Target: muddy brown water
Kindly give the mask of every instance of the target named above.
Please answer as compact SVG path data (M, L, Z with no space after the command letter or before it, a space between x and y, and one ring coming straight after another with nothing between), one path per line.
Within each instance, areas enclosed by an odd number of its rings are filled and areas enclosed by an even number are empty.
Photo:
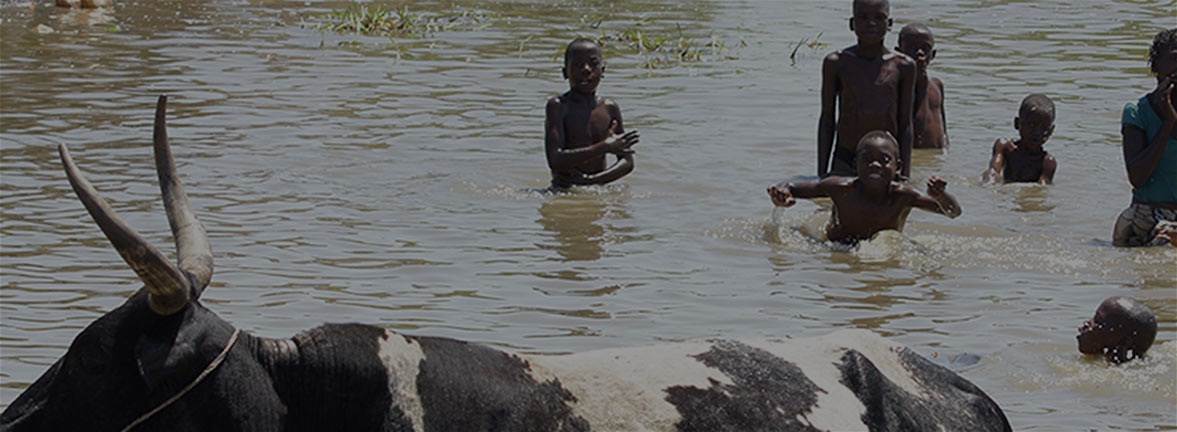
M763 190L783 178L813 174L820 62L825 53L854 43L846 24L850 2L700 1L460 1L412 2L409 10L429 14L464 12L482 17L426 36L363 36L320 30L324 14L347 7L346 1L124 1L96 13L6 2L0 12L0 405L6 405L63 353L77 332L140 286L72 196L54 148L66 142L91 181L129 222L166 251L172 250L148 148L155 97L170 94L169 132L183 180L213 243L217 271L203 301L226 320L257 335L280 337L326 322L365 322L410 333L461 338L519 351L555 353L706 337L815 336L845 327L871 328L970 378L999 402L1017 430L1177 430L1177 248L1118 249L1110 246L1111 223L1130 200L1119 144L1119 111L1154 85L1144 59L1155 31L1177 25L1174 2L896 1L888 46L895 45L899 26L918 20L932 27L939 49L930 71L945 81L951 151L916 151L913 177L944 176L965 209L958 220L915 211L903 235L886 235L853 251L821 244L807 237L825 218L821 205L808 202L775 211ZM543 101L566 88L559 71L562 46L578 34L615 36L635 28L650 39L688 37L702 61L648 65L663 56L638 52L617 41L605 46L607 71L599 92L619 102L628 126L642 132L634 173L617 184L553 196L534 192L548 183L542 148ZM1046 146L1061 165L1054 186L984 185L979 181L994 139L1015 134L1011 121L1022 96L1043 91L1057 103L1056 132ZM1150 360L1116 368L1079 356L1075 348L1076 327L1110 294L1141 297L1158 313L1161 330Z

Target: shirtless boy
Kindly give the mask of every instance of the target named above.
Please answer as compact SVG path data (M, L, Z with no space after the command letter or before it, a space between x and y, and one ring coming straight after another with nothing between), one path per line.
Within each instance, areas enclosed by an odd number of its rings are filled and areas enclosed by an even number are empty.
M563 74L569 83L570 90L549 99L546 105L545 130L545 144L546 156L552 175L552 189L561 189L576 185L606 184L629 174L634 167L632 146L640 141L637 130L625 132L619 107L612 100L595 96L605 68L599 45L591 39L577 38L566 47ZM611 166L606 166L606 154L617 154L617 161Z
M1014 127L1019 133L1019 139L998 138L994 144L989 168L983 173L983 182L995 181L1000 176L1006 182L1035 182L1041 184L1052 184L1058 162L1042 148L1054 129L1055 110L1053 102L1044 94L1032 94L1023 99L1018 114L1014 119Z
M857 177L831 176L818 181L780 184L768 188L768 193L776 206L792 206L797 198L830 197L833 202L832 219L827 231L828 240L839 242L851 243L870 238L880 231L889 229L901 231L912 207L943 214L953 219L961 214L961 208L955 198L945 191L946 181L934 175L927 180L927 193L922 193L915 188L895 182L894 175L902 161L898 158L899 148L895 138L885 131L878 130L867 133L859 142L856 151Z
M905 54L916 62L917 70L914 86L914 110L912 122L913 137L912 142L913 148L937 148L942 149L948 147L947 124L943 105L944 97L944 89L942 81L929 75L927 70L928 64L935 58L934 38L929 28L922 24L909 24L900 31L896 50Z
M869 131L884 130L898 138L902 180L910 176L910 156L912 145L912 130L911 126L916 68L915 62L905 55L887 50L884 45L884 38L891 25L888 0L854 0L850 29L857 35L857 45L830 53L824 60L822 69L821 110L818 131L818 176L824 178L829 175L853 176L856 170L855 149L860 139Z
M1080 328L1077 337L1079 351L1084 354L1104 356L1107 361L1118 364L1143 356L1154 342L1157 330L1156 316L1147 305L1133 298L1116 296L1105 299L1099 306L1093 318L1085 321Z

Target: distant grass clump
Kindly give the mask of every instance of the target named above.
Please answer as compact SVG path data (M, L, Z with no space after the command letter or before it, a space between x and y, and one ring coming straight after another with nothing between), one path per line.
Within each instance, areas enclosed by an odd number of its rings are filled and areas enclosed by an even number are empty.
M484 14L463 9L457 12L444 15L431 15L424 13L410 11L407 4L394 8L376 4L367 4L352 2L346 10L335 10L328 13L327 17L331 22L321 25L321 27L340 33L354 33L367 35L406 36L426 36L441 31L457 29L474 29L484 27L488 17Z
M724 54L727 45L725 41L718 39L713 33L705 38L697 38L685 34L681 25L676 23L673 30L656 30L649 27L646 19L641 19L630 28L622 31L610 32L603 28L604 18L589 19L582 16L582 23L588 24L591 28L601 30L597 40L603 45L613 42L633 50L644 57L643 65L650 69L684 63L705 61L711 59L734 59L735 57ZM747 46L742 37L739 41L739 46Z

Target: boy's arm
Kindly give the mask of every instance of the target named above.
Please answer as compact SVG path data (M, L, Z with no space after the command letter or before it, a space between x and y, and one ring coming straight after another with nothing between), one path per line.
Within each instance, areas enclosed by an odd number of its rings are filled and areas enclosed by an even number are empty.
M828 174L836 129L836 106L838 94L840 87L837 74L837 65L840 54L836 51L825 57L822 68L821 107L817 138L817 173L820 178L825 178Z
M767 191L775 205L788 207L794 204L796 198L805 198L828 197L838 189L848 187L854 179L847 177L828 177L819 181L789 182L783 182L769 187Z
M960 216L962 210L958 202L955 197L946 191L947 182L939 176L932 176L927 181L927 194L921 193L913 189L910 190L917 195L912 205L921 209L938 213L954 218Z
M606 184L628 175L634 168L633 148L626 148L625 152L617 153L618 161L603 171L592 174L584 174L572 180L573 184L583 185ZM623 121L619 106L610 100L605 100L606 106L612 119L611 133L623 136L633 135L631 146L638 142L639 136L637 131L632 131L628 134L624 131Z
M901 75L899 92L898 133L897 137L900 149L900 157L902 164L901 177L904 181L910 178L911 168L912 163L911 159L913 135L912 126L912 121L914 106L914 83L917 71L914 61L900 53L900 62L899 67Z
M1004 152L1007 147L1011 147L1012 143L1008 140L999 138L995 142L993 146L991 159L988 168L983 174L983 182L996 182L1001 178L1004 166Z
M1038 184L1052 184L1057 167L1057 160L1051 155L1047 154L1043 161L1043 170L1042 174L1038 180Z
M550 169L554 171L569 171L574 169L580 164L588 160L606 153L622 153L631 152L630 147L638 142L638 135L636 131L623 134L617 133L619 124L619 117L614 117L615 121L611 127L610 136L603 140L588 146L574 149L566 149L566 136L563 123L564 110L561 105L560 96L549 99L545 111L545 152Z
M941 124L943 135L944 148L949 147L949 137L947 131L946 108L946 98L944 90L944 86L941 80L935 77L933 82L938 86L940 93L940 111L942 119Z

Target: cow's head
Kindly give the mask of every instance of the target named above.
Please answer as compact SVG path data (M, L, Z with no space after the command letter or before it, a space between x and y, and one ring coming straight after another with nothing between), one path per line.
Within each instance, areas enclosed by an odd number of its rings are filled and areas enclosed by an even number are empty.
M122 430L187 387L220 353L234 333L233 327L199 304L198 300L213 272L211 249L204 229L196 218L179 181L167 141L165 120L166 96L159 97L154 124L154 150L163 199L178 252L178 264L174 264L119 218L78 170L64 144L58 147L68 179L82 203L119 253L145 284L123 304L91 323L75 338L67 352L13 402L0 416L0 430ZM189 419L185 404L177 404L163 415L148 415L144 429L182 430L203 422ZM218 379L209 379L199 383L205 391L192 393L197 402L215 406L219 403L201 394L218 385ZM240 356L247 352L240 342L225 355ZM177 427L163 426L170 419Z

